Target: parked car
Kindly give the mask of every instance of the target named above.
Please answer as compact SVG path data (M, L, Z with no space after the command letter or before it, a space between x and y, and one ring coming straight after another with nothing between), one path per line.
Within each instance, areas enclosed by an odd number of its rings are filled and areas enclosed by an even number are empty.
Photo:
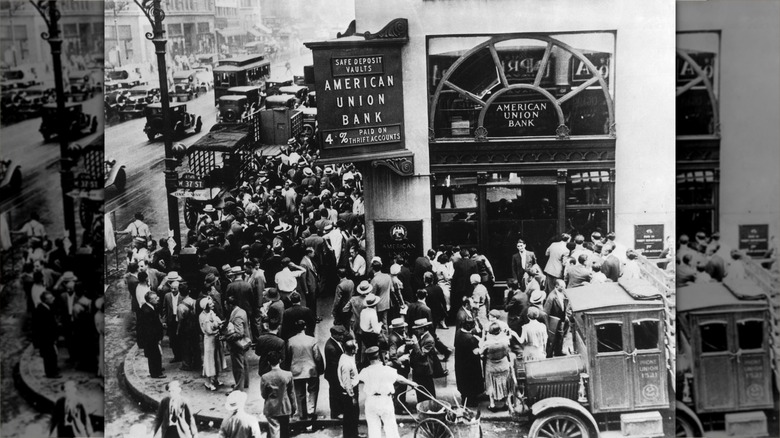
M235 123L240 122L258 111L264 103L264 94L261 86L241 86L229 88L226 95L221 96L218 101L219 105L217 119L217 123Z
M119 165L116 160L105 160L105 181L104 188L114 187L120 191L124 190L127 179L125 165Z
M129 92L120 94L117 98L117 102L121 107L119 110L119 119L123 120L128 117L133 117L142 115L147 105L160 101L160 91L158 87L151 85L140 85L129 89Z
M4 91L8 90L28 87L39 83L38 76L32 66L21 66L17 67L11 68L2 72L2 80L0 80L0 88Z
M92 72L84 70L73 71L68 77L69 85L66 94L71 101L75 102L87 100L93 97L95 85Z
M183 136L189 129L193 129L197 133L201 131L202 127L202 120L200 116L187 112L187 105L184 103L170 103L170 121L173 134L177 136ZM152 103L147 106L144 112L146 116L147 122L144 129L149 141L153 141L159 135L163 134L163 116L161 103Z
M123 67L106 70L105 75L105 86L108 88L131 88L140 85L144 83L142 76L136 70L138 69L127 66Z
M83 132L87 130L91 133L96 132L98 124L96 116L91 116L83 112L82 103L77 103L69 102L65 104L65 119L60 119L58 115L56 102L43 105L42 112L42 122L39 130L43 136L45 142L49 142L54 136L59 135L59 128L60 124L65 124L70 139L74 139L86 134Z
M185 71L180 71L173 74L173 86L170 93L174 98L175 101L184 102L198 97L199 89L195 80L195 72L191 70L183 70Z
M0 160L0 193L2 193L4 197L13 193L17 193L21 190L22 180L22 175L20 166L15 164L10 160Z
M18 100L18 107L16 110L20 116L24 118L29 117L37 117L40 113L42 106L47 103L54 103L56 100L56 90L52 84L38 84L19 91L16 96Z

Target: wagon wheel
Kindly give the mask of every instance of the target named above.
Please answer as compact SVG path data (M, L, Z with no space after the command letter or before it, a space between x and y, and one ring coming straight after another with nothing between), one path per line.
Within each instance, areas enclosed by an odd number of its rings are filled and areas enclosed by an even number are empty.
M582 418L574 414L563 411L554 411L546 413L534 421L528 434L528 438L589 438L593 436L589 427Z
M418 424L414 434L414 438L454 438L454 435L451 429L442 421L434 418L429 418L423 420Z
M303 127L302 133L307 136L312 137L314 136L314 126L311 124L306 123Z
M678 409L675 419L675 437L694 437L703 436L703 431L699 430L695 422L686 414L682 413Z
M184 215L185 223L189 229L194 229L197 223L198 218L199 214L199 208L200 206L198 202L194 201L190 198L187 198L185 202L184 209Z

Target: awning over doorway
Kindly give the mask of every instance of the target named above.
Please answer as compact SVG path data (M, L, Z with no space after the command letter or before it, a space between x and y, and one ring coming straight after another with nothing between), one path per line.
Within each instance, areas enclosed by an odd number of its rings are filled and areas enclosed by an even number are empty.
M271 34L272 32L273 31L269 28L261 24L256 24L254 27L260 31L265 33L267 34Z
M247 33L255 37L259 37L258 38L263 36L263 33L258 30L250 28L251 29L248 29Z
M233 37L243 35L245 34L245 31L238 27L226 27L228 28L220 29L216 29L216 32L224 37Z

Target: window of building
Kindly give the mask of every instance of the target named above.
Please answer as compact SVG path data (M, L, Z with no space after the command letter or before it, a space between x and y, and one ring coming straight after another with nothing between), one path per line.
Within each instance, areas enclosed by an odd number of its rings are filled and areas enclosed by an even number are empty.
M704 170L678 170L677 175L676 194L677 226L678 234L686 233L693 235L700 230L708 233L717 228L718 193L719 185L717 173L714 169Z

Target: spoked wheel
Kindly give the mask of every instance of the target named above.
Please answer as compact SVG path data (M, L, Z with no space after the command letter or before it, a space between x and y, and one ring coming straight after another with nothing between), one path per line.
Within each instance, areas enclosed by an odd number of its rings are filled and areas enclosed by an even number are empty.
M678 410L675 420L675 437L694 437L703 436L703 431L698 431L698 427L696 425L688 415L680 414Z
M445 423L440 420L432 418L428 418L423 420L418 424L414 434L414 438L454 438L454 435L452 431Z
M189 229L194 229L197 223L199 212L199 208L200 206L198 202L194 201L190 198L187 198L185 202L184 209L184 215L185 223Z
M557 411L550 412L536 419L532 425L528 435L529 438L589 438L593 437L587 424L579 416L566 412Z

